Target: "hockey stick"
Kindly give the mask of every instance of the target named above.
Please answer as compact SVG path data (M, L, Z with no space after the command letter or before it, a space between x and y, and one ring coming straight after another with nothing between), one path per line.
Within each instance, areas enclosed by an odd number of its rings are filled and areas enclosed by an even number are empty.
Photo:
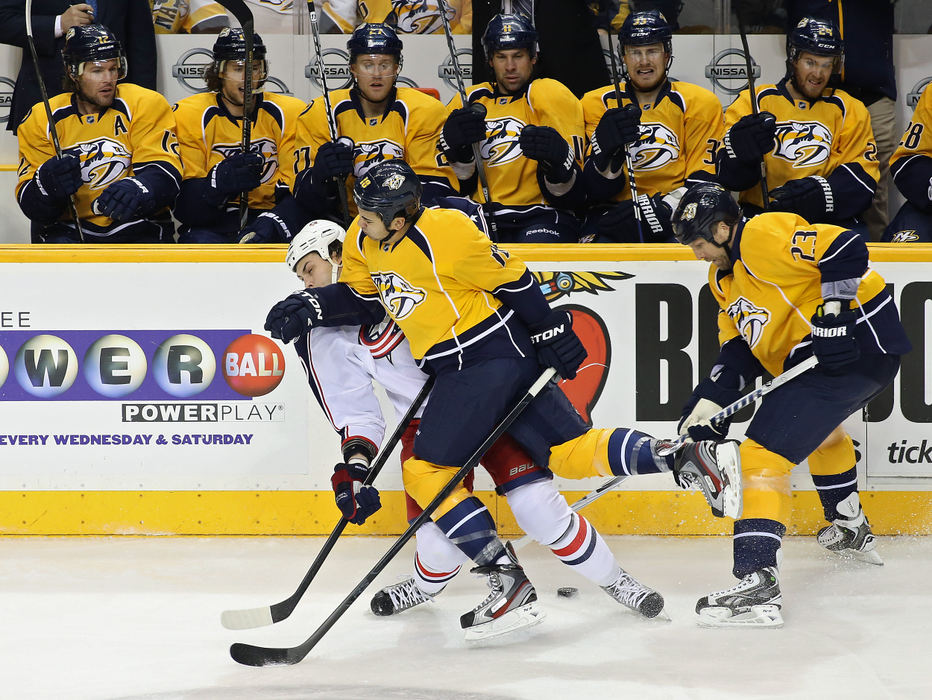
M231 657L240 664L255 666L296 664L304 658L398 553L421 525L428 520L444 500L452 493L465 477L479 462L481 458L492 445L510 426L556 374L554 368L547 368L479 447L421 513L360 582L306 641L297 646L289 648L271 648L235 643L230 648Z
M348 521L341 517L321 549L310 568L293 594L287 598L273 605L250 609L224 611L221 615L221 624L228 629L246 629L270 625L281 621L289 617L306 591L345 528ZM433 377L429 377L398 424L388 440L384 442L364 481L366 485L373 483L429 393L434 381Z
M812 356L749 393L725 407L710 418L710 423L717 423L733 415L747 406L754 403L768 393L788 382L817 365L818 361L816 357ZM658 449L657 454L661 456L665 456L675 453L689 438L688 434L678 436L678 437L665 447Z
M315 47L317 68L326 110L331 141L336 142L339 136L331 105L329 90L326 80L325 69L322 54L318 18L315 5L313 0L308 0L307 5L310 19L311 31ZM345 181L338 177L334 177L343 219L341 223L344 229L349 227L351 220L349 213Z
M754 80L753 69L746 32L741 13L736 10L736 14L738 19L739 31L744 53L752 112L755 116L759 115L759 108L756 93ZM765 212L769 207L769 193L766 178L766 168L765 157L762 155L760 166L760 184L763 206Z
M485 204L482 207L483 212L488 214L486 218L489 223L492 242L498 242L497 224L491 207L492 203L491 192L488 185L487 175L485 171L479 143L472 143L472 149L477 168L478 177ZM445 0L438 0L438 5L447 42L452 65L456 79L458 92L464 108L470 108L457 56L451 28L447 14L447 5Z
M232 13L241 26L243 32L245 45L244 76L243 85L244 95L243 102L242 149L243 153L249 153L251 149L251 117L253 97L252 93L254 33L254 19L252 13L243 0L218 0L223 7ZM245 191L240 194L239 213L241 230L245 226L248 215L248 204L249 192Z
M56 125L53 116L44 80L41 71L33 34L32 21L32 10L33 0L25 0L25 11L26 37L32 59L35 67L36 77L46 114L54 149L57 157L62 158L62 151ZM69 209L79 235L79 239L83 244L86 238L77 212L76 201L73 193L69 198Z
M638 194L633 163L629 147L625 145L624 150L625 162L629 177L629 184L638 232L641 244L645 242L643 231L643 213L639 205ZM620 83L617 63L614 50L611 31L610 30L607 37L611 68L616 100L616 106L620 108L622 94L620 88Z

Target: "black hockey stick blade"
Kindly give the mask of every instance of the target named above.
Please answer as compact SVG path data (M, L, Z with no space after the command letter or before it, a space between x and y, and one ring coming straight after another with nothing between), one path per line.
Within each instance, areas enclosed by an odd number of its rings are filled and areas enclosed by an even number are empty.
M234 630L255 628L270 625L281 621L289 617L301 599L345 528L347 523L346 519L340 518L303 579L293 594L287 598L270 606L249 609L224 611L221 615L221 622L224 627ZM369 484L373 483L409 425L426 399L434 383L434 377L429 377L426 381L389 438L384 443L378 455L372 464L364 483Z
M230 649L231 657L240 664L252 666L283 665L293 665L304 659L307 655L398 553L421 525L428 520L439 506L478 463L487 450L492 446L545 387L556 374L554 368L546 368L510 411L499 423L480 446L405 531L366 575L309 638L298 646L287 648L270 648L238 643L234 643Z
M254 19L251 11L246 4L244 0L218 0L219 4L229 11L239 23L244 31L248 31L252 32L254 27Z

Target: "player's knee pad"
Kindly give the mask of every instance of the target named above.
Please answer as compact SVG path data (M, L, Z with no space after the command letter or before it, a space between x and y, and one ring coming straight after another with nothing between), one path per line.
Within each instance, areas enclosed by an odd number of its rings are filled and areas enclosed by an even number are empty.
M550 453L549 467L554 473L564 477L577 479L594 476L612 476L612 470L609 462L608 445L613 429L591 429L578 437L551 448Z
M790 473L795 465L788 459L768 450L754 440L746 439L740 447L743 489L743 508L742 519L767 519L785 523L789 520L791 509L791 496Z
M807 458L810 474L817 476L829 476L843 473L851 469L856 463L856 457L853 440L843 429L838 429L839 435L834 432L814 451Z
M412 457L405 461L402 466L402 474L405 491L424 509L449 482L457 471L457 467L441 466ZM439 518L470 496L469 492L461 482L450 496L445 499L433 514L434 519Z
M572 520L572 512L563 496L559 493L551 480L533 482L516 488L507 493L507 501L519 526L533 539L546 546L556 542L568 528Z

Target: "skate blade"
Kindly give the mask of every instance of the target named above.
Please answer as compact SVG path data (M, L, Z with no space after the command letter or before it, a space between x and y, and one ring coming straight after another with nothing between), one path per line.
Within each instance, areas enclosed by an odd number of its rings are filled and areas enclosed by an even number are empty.
M739 449L737 443L730 441L718 446L716 450L716 461L723 468L728 482L723 491L723 516L735 519L740 518L743 509L742 484Z
M532 602L508 612L497 619L464 629L465 640L469 642L484 641L502 636L524 628L528 628L541 623L546 615Z
M882 558L876 550L863 551L851 549L846 549L842 550L828 550L842 558L848 560L853 560L873 565L880 566L884 565Z
M784 623L780 607L776 605L769 604L765 605L752 606L746 611L735 615L729 607L712 607L704 608L697 613L697 621L700 626L718 628L737 628L741 627L772 628L782 628Z

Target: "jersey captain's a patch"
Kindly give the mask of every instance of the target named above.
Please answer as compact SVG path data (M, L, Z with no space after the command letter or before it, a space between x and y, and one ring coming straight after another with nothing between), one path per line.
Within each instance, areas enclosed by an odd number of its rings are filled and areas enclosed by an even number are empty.
M765 327L770 320L771 314L767 309L755 305L742 295L726 308L726 313L732 320L740 334L744 337L749 346L753 349L761 339Z
M775 138L777 142L773 155L792 163L794 168L805 168L827 162L830 156L832 144L832 131L819 121L805 122L796 120L788 122L777 122Z
M372 274L372 279L378 289L380 297L393 319L402 320L411 314L417 306L425 300L426 292L422 289L413 286L395 272L377 272Z

